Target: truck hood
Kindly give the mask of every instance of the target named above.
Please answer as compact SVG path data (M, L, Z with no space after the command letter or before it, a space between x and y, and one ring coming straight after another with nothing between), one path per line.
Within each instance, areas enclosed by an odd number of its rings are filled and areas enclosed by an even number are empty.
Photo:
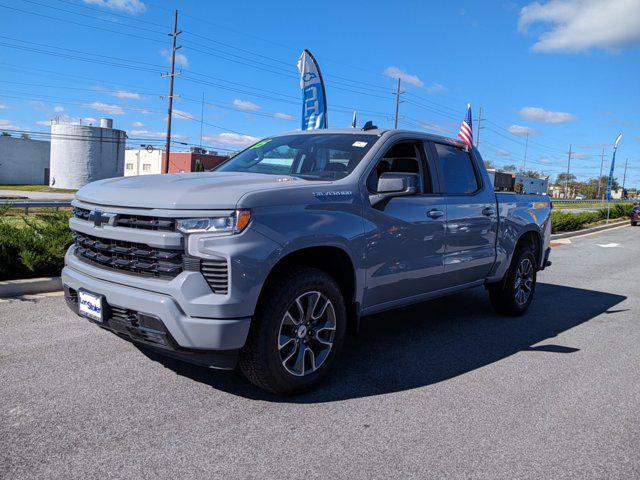
M206 173L189 173L124 177L102 180L88 184L77 192L76 198L84 202L106 206L171 209L234 209L241 198L248 193L268 189L290 188L294 185L326 184L326 181L318 182L309 181L290 176L232 172L210 172Z

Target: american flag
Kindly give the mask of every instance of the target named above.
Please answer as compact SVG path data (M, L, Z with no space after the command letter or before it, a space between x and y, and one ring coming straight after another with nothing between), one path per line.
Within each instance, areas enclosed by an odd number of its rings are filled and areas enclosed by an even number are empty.
M472 119L471 106L469 103L465 120L461 124L460 129L458 133L458 137L466 144L468 148L472 147L473 140L472 125Z

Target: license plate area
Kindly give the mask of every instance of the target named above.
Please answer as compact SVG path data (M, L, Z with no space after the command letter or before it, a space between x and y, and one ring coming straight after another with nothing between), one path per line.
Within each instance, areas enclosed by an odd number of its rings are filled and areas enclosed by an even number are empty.
M103 295L96 294L85 290L78 290L78 311L81 316L100 323L104 323L104 315L106 303Z

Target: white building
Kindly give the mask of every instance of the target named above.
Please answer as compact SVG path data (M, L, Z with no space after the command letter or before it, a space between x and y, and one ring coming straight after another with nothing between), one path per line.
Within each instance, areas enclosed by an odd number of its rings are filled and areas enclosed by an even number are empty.
M129 149L125 150L125 162L124 176L130 176L156 174L162 174L162 164L163 150L157 149L149 148L147 149Z
M102 118L98 127L52 121L51 130L50 186L58 188L78 189L90 182L124 175L124 157L126 134L123 130L112 129L112 120Z
M50 142L30 139L27 135L16 138L9 135L0 135L0 184L7 185L47 185L49 181Z

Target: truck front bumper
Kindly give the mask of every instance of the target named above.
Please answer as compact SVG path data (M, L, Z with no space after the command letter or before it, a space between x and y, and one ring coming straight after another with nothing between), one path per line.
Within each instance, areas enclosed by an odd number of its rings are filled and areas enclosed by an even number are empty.
M68 265L62 271L62 280L68 305L74 312L78 313L77 293L80 288L103 297L105 302L104 321L95 323L133 342L144 344L170 356L186 361L214 368L231 369L235 367L238 351L244 344L248 334L251 317L222 319L194 317L186 314L178 302L168 295L103 280L77 270Z

